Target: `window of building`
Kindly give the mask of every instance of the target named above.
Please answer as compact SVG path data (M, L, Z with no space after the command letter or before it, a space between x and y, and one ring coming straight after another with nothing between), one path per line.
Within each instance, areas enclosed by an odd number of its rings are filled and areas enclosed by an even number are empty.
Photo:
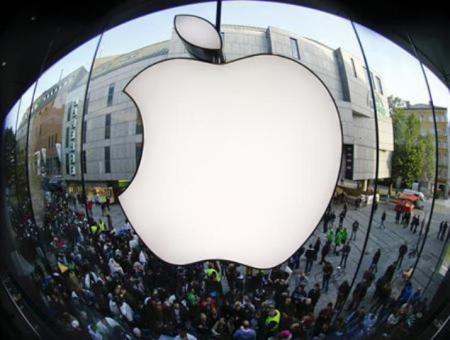
M69 160L69 155L67 152L65 155L65 163L66 173L68 176L70 171Z
M377 75L376 78L377 82L378 90L380 93L381 94L383 94L383 90L381 80Z
M297 39L291 38L290 38L291 56L296 59L300 59L298 43Z
M87 169L86 162L86 152L84 149L82 152L81 158L82 156L81 163L82 167L82 171L84 174L88 171L85 170Z
M111 131L111 115L109 114L108 113L105 117L105 139L110 139Z
M143 126L141 117L140 116L139 114L136 121L136 134L142 134L143 130Z
M355 78L357 78L357 73L355 65L354 60L355 59L351 58L351 62L354 75Z
M70 128L68 127L66 127L65 145L66 148L70 147L69 146Z
M110 84L108 89L107 104L108 107L112 105L113 100L114 92L115 85L114 84Z
M140 161L142 154L142 143L136 143L135 155L136 159L136 163L138 163Z
M111 171L110 154L110 148L109 146L105 146L104 152L105 160L105 173L110 173Z
M69 122L71 118L71 113L73 105L73 102L70 102L68 106L67 115L67 122Z

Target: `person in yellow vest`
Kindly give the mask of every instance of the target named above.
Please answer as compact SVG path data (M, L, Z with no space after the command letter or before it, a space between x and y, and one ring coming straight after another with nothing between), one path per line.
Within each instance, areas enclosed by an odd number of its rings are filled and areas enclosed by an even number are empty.
M106 226L105 222L100 219L98 223L99 232L105 232L106 230Z
M90 226L90 230L93 235L96 235L99 230L98 225L93 221Z
M216 297L216 294L222 294L222 290L221 277L220 271L215 268L212 264L208 264L208 269L206 269L207 280L207 284L206 288L209 293L213 295L210 296Z
M217 282L221 282L221 275L216 269L211 266L210 265L206 271L206 272L208 279L209 279L213 280Z
M280 311L272 307L271 307L265 320L265 325L266 333L267 337L275 336L278 332L280 323L281 315Z

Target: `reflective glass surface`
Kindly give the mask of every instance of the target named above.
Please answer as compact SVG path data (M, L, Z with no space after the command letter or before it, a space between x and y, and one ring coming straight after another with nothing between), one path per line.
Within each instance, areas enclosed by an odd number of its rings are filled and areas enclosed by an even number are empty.
M377 33L347 19L300 6L260 1L223 1L218 12L216 2L207 2L151 13L107 30L79 47L53 65L45 65L43 73L8 112L2 126L3 210L1 249L5 267L1 280L36 333L44 338L143 339L248 339L312 339L316 337L356 337L406 336L431 323L427 311L448 270L449 209L448 120L449 94L447 88L416 58ZM137 105L123 90L138 73L161 61L177 58L196 58L174 29L174 15L185 14L199 16L215 25L220 14L218 32L223 40L221 63L261 54L278 55L300 63L321 80L331 94L339 114L343 138L341 166L335 190L322 219L299 249L278 267L262 270L223 260L209 260L178 267L163 261L145 245L120 205L119 197L134 179L144 149L144 129ZM282 224L271 233L275 245L285 236Z

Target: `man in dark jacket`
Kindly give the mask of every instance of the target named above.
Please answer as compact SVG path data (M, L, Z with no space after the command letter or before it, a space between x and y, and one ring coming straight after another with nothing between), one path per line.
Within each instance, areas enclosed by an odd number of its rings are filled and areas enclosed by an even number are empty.
M333 267L330 262L326 261L323 267L323 276L322 289L324 292L328 292L329 281L333 272Z
M386 215L386 211L383 211L383 213L381 217L381 221L379 227L380 229L384 229L386 228L385 225Z
M321 243L320 237L317 237L316 241L314 245L314 260L317 260L318 253L320 249Z
M311 243L305 253L306 260L305 273L310 273L313 263L315 256L315 252L313 247Z
M309 297L311 299L311 303L313 310L316 305L321 295L321 292L320 287L318 283L316 283L312 289L308 292L308 299Z
M359 222L356 220L355 220L352 225L352 232L350 236L351 241L352 240L356 240L356 234L359 228Z
M350 310L357 309L362 300L365 296L367 292L367 284L365 280L363 280L358 283L353 292L352 297L352 301L347 310Z
M349 242L348 242L343 246L342 251L342 255L340 263L340 267L341 265L344 269L346 266L346 264L348 256L351 250L351 248L349 244Z
M379 261L381 255L381 251L379 248L375 253L372 259L372 262L369 268L369 270L374 271L372 272L377 272L377 265Z
M332 241L331 240L327 240L325 244L322 248L321 255L321 259L320 264L323 264L326 256L328 255L331 249L331 245Z
M443 225L441 234L440 235L439 239L442 241L444 240L444 237L446 233L448 226L448 224L446 220Z
M349 294L350 288L349 282L346 280L339 286L338 291L337 298L336 302L335 307L336 310L340 309L343 305L348 294Z
M400 246L399 249L399 253L396 263L397 261L396 269L397 267L401 268L401 266L404 256L407 252L408 248L405 241L405 243Z

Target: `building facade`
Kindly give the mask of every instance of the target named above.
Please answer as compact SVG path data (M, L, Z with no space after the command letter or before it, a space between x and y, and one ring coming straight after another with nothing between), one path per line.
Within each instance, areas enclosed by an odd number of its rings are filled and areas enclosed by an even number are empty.
M64 155L71 154L73 150L84 150L80 154L84 161L80 163L76 156L62 156L64 178L69 184L70 191L80 192L81 171L83 173L88 196L92 196L96 193L107 194L116 193L131 180L136 170L142 150L142 127L135 103L122 91L127 83L139 72L153 63L169 58L190 57L180 39L174 31L170 40L154 44L119 56L96 59L89 87L88 96L84 105L84 120L66 108L62 135ZM376 73L370 74L375 91L375 103L373 102L366 70L363 62L340 48L332 49L320 43L274 27L263 28L243 26L223 25L222 30L224 58L227 62L250 55L268 53L285 56L298 61L313 71L326 85L334 98L339 111L342 124L344 141L344 155L340 178L357 183L365 189L368 183L375 178L376 156L376 137L374 108L377 109L379 140L379 178L390 178L393 143L393 129L381 78ZM85 84L81 84L67 95L76 103L79 111ZM73 119L78 120L74 127Z

